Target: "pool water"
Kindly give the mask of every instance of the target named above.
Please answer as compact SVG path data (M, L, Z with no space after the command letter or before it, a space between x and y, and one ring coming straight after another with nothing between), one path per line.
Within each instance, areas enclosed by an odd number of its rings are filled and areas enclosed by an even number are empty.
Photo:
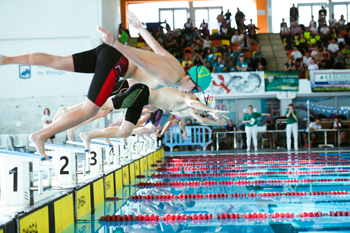
M304 155L306 154L271 156L260 155L222 156L190 156L178 158L170 157L165 157L165 161L157 167L144 172L145 178L133 180L129 186L125 186L117 192L118 201L104 201L91 212L80 219L67 231L84 232L138 232L142 233L153 232L181 232L185 233L196 232L281 232L285 233L294 232L350 232L350 213L350 195L350 182L348 178L350 169L350 153L334 153L330 154ZM104 217L108 215L120 215L145 216L156 215L160 217L161 221L106 221ZM152 195L156 199L128 199L136 195ZM211 215L213 219L206 219L194 220L201 215ZM187 219L168 220L174 216L185 215ZM147 186L139 186L139 182L148 182L154 184ZM262 218L264 212L269 215ZM233 216L240 216L239 220ZM331 210L336 216L332 216Z

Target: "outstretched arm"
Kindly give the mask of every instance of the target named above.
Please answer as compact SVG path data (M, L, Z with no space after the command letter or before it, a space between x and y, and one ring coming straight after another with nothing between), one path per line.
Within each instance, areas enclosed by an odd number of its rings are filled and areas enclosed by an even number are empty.
M170 57L171 59L175 59L173 55L172 55L164 49L144 27L143 28L139 20L132 12L128 11L127 14L127 19L130 25L138 30L138 31L147 44L151 47L154 52L162 56Z
M212 114L217 115L222 115L226 113L229 113L229 111L223 111L215 109L205 105L199 101L193 98L194 97L190 95L186 95L185 100L186 104L190 107L195 109L204 111L208 111Z
M201 117L201 116L196 114L194 109L190 109L190 111L189 111L192 117L195 119L203 125L226 125L226 122L220 120L216 122L217 121L213 121L209 119Z

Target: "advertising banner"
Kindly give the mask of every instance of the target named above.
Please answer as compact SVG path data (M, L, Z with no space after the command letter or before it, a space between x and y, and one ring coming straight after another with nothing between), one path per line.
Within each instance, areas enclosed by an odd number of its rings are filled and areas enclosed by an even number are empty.
M208 94L211 96L218 97L233 96L237 95L242 96L246 95L265 93L264 72L231 72L229 73L211 73L212 79L211 83L209 87L205 92L206 96Z
M350 91L350 71L348 70L310 70L310 80L312 92L333 92L346 91Z
M299 89L299 72L297 71L288 72L280 71L265 71L264 80L265 78L265 91L298 91Z

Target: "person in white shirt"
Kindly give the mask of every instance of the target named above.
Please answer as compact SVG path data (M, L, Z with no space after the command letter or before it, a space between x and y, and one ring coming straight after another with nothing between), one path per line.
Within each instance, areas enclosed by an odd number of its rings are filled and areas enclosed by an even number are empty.
M345 24L346 22L344 18L344 15L341 15L341 17L339 21L338 22L338 29L341 30L345 30L346 29Z
M44 114L41 118L43 124L43 128L45 128L49 126L52 122L53 121L53 117L50 115L50 111L47 107L46 109L45 107ZM54 135L50 137L50 141L52 145L53 144L53 140L55 137L55 135Z
M313 143L314 143L317 136L315 132L316 131L322 129L321 123L321 119L319 117L315 122L311 122L308 127L305 131L304 135L303 135L305 146L304 144L304 148L308 147L308 142L307 144L308 138L308 133L310 130L310 135L311 139L310 143L310 147L312 147Z
M336 56L338 51L339 51L339 46L335 43L335 39L333 38L331 42L328 46L327 49L331 54L331 55Z
M310 56L310 53L308 52L307 51L305 57L303 57L303 62L306 66L307 68L310 64L312 59Z
M310 31L314 34L316 34L316 33L318 30L316 22L314 22L314 24L310 27Z
M296 46L294 46L294 50L291 54L291 59L292 57L295 61L297 58L302 58L302 54L301 53Z
M318 70L318 66L319 65L315 64L315 60L313 59L311 59L311 62L308 66L308 70Z
M319 55L319 50L318 52L319 48L317 45L315 48L316 49L311 52L311 57L316 60L317 59Z
M234 35L232 36L231 40L231 44L234 45L240 45L243 38L243 34L241 35L240 36L238 30L236 30Z
M316 22L314 21L314 17L312 14L312 18L310 22L309 21L309 26L310 28L313 27Z
M336 26L337 22L336 18L335 20L334 17L334 13L332 13L331 18L329 21L330 28L331 26L332 28Z

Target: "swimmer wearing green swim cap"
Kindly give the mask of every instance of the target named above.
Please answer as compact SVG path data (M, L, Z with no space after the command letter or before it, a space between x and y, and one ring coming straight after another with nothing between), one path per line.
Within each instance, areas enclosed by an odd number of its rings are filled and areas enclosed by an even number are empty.
M188 73L191 77L192 81L198 86L200 87L201 91L205 91L210 85L211 81L211 75L210 71L206 67L202 65L203 66L195 66L191 68L188 72Z

